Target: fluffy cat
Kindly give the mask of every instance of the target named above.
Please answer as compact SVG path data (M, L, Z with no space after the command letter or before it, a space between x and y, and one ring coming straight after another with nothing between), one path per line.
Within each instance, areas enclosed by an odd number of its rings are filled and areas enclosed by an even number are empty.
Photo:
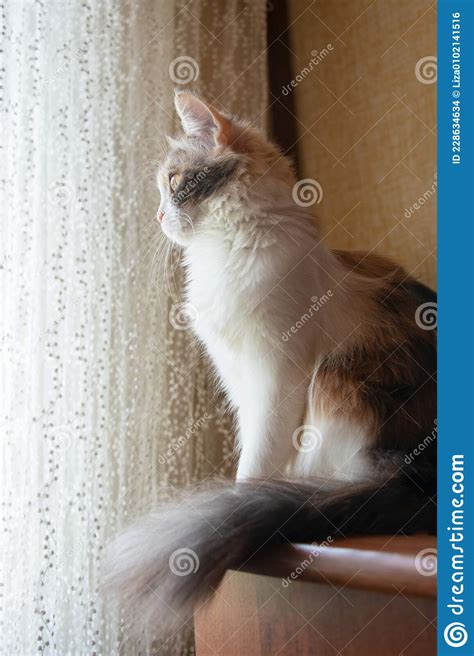
M205 104L187 90L176 94L175 105L185 134L169 140L170 150L157 175L161 199L158 217L166 237L183 247L187 300L198 318L194 331L211 356L238 420L238 454L237 483L220 482L143 521L119 538L112 549L110 580L142 618L168 618L170 606L182 619L191 616L195 603L216 587L227 568L237 568L263 545L285 541L318 541L330 535L435 531L436 449L430 442L415 458L410 454L434 432L436 408L436 345L434 332L424 328L416 318L419 305L436 300L433 292L407 275L402 268L372 253L330 251L321 240L312 215L295 198L296 181L289 161L257 130ZM200 564L192 576L176 576L169 568L169 557L179 549L191 550Z

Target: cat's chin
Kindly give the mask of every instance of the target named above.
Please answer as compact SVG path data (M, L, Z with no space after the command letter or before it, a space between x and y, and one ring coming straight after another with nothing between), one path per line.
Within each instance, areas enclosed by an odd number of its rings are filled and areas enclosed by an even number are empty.
M189 244L191 239L191 235L188 235L182 232L175 231L162 224L161 228L165 236L174 244L181 247L185 247Z

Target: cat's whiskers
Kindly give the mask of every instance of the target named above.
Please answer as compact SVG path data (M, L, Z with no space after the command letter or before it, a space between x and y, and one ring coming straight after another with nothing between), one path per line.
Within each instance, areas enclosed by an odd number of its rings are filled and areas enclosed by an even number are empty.
M145 248L142 257L144 261L151 253L153 253L152 260L156 254L156 249L161 247L161 244L165 241L160 233L158 232L151 234L149 242Z
M166 294L172 298L176 296L179 288L177 281L176 283L175 273L180 263L174 259L175 246L170 240L165 240L164 245L157 254L154 261L154 268L153 275L161 271L160 280L164 280L164 287Z
M151 261L149 265L148 288L148 295L151 291L152 287L155 287L156 281L156 275L159 270L161 265L165 259L166 252L168 248L168 241L159 233L157 233L147 250L147 258L151 254Z
M156 217L153 217L147 222L142 226L139 228L138 233L141 238L145 234L143 233L149 232L153 234L159 234L159 231L156 230L157 221Z

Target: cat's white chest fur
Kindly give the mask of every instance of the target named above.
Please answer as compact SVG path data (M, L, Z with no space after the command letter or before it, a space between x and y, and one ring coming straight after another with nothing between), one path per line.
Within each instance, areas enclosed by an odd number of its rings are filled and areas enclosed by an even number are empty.
M340 461L353 461L363 447L366 437L363 429L357 440L346 440L341 429L328 424L326 419L311 412L312 399L308 397L309 383L317 361L328 347L328 332L321 320L337 326L334 306L325 308L325 312L312 321L304 322L292 339L283 341L282 333L305 316L312 294L326 288L327 281L320 278L326 267L315 268L313 261L301 255L305 248L317 252L310 244L298 243L281 233L270 242L266 230L259 233L246 224L243 234L196 236L185 255L187 283L186 294L196 319L194 330L211 356L231 404L238 412L240 454L238 472L240 478L259 476L277 477L306 474L345 475ZM315 426L322 436L321 449L310 453L295 451L295 431L307 424Z
M214 238L199 239L186 253L187 284L186 289L187 301L192 305L197 317L195 328L197 335L209 345L210 340L221 340L234 350L238 350L263 327L258 325L259 307L264 299L263 281L258 279L257 266L253 271L248 262L249 256L255 265L256 257L233 248L231 244L218 237Z
M231 256L228 245L206 240L198 251L191 248L186 255L187 280L186 291L187 301L192 307L196 319L193 327L197 335L206 347L218 371L231 403L235 408L240 407L245 396L244 390L252 364L258 356L256 350L257 334L265 330L258 319L258 299L261 295L254 290L254 297L242 289L241 270L235 254Z

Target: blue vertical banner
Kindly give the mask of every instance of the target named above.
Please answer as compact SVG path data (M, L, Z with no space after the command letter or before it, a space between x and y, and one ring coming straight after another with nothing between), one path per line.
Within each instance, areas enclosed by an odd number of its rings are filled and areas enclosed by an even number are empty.
M474 0L439 0L438 6L438 292L439 365L438 370L439 413L438 428L438 655L443 656L453 653L474 655L474 431L473 427L474 405L474 264Z

